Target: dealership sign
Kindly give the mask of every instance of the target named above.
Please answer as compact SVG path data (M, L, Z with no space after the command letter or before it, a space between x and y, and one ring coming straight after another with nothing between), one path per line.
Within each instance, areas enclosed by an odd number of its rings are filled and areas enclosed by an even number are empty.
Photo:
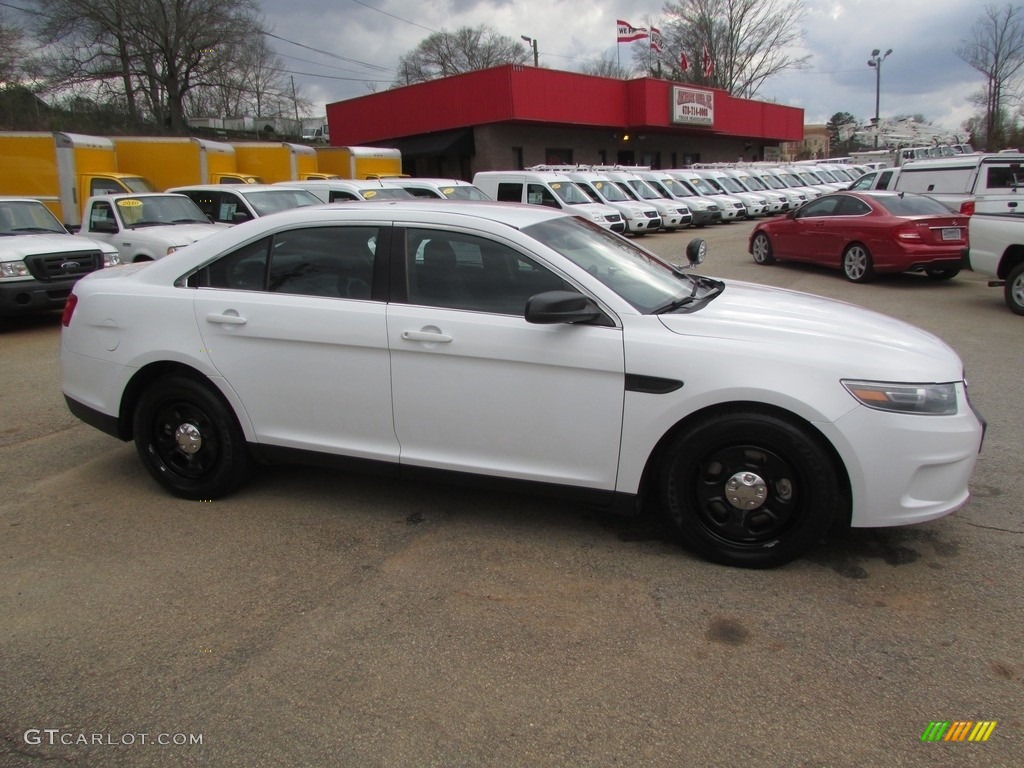
M714 91L674 86L671 92L671 123L710 126L714 126Z

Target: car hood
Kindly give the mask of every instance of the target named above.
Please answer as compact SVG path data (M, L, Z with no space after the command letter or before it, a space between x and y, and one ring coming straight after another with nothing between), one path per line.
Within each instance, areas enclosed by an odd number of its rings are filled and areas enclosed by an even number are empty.
M29 256L40 254L59 253L82 253L98 251L106 253L112 253L116 251L112 246L89 239L68 234L52 233L54 234L29 234L4 237L0 238L0 253L4 260L21 260Z
M147 227L130 230L136 238L150 236L171 242L172 244L180 246L187 245L209 236L229 227L225 225L213 224L178 224L170 226Z
M729 280L723 292L698 311L684 314L665 314L659 316L666 328L677 334L747 342L797 363L831 367L844 377L913 382L948 382L962 379L962 364L955 352L938 337L902 321L855 305L805 293Z

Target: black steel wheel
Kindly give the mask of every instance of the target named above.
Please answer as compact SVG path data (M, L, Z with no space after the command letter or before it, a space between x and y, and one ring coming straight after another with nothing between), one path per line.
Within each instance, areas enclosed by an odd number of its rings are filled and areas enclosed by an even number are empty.
M707 559L734 566L760 568L777 566L799 557L823 537L846 503L836 466L821 438L794 420L755 411L739 410L713 416L693 425L677 435L666 452L660 473L663 506L682 543Z
M222 497L237 488L249 475L251 463L244 437L233 413L217 392L209 385L185 375L172 375L155 381L141 396L134 413L133 430L137 451L148 471L169 492L183 498L205 500Z

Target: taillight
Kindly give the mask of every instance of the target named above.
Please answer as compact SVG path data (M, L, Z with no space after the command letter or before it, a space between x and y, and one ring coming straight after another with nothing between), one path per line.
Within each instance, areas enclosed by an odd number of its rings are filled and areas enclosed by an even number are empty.
M914 226L906 226L895 229L894 234L898 240L907 241L921 241L922 237L920 231Z
M962 215L968 216L972 216L975 212L975 200L968 200L961 203L959 211Z
M73 292L69 294L63 309L61 321L64 328L69 326L75 309L77 305L78 299L76 295Z

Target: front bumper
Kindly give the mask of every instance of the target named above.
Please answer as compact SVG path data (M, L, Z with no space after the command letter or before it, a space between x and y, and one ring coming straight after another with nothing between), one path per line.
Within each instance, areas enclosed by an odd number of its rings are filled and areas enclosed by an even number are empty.
M44 282L33 279L21 280L0 281L0 316L22 315L37 312L58 310L62 309L72 288L79 278L75 277Z
M926 416L888 413L859 406L834 423L816 425L838 450L849 472L852 497L852 527L885 527L923 522L941 517L961 507L969 498L968 483L977 459L984 433L984 422L968 401L963 383L957 385L959 412L953 416Z

